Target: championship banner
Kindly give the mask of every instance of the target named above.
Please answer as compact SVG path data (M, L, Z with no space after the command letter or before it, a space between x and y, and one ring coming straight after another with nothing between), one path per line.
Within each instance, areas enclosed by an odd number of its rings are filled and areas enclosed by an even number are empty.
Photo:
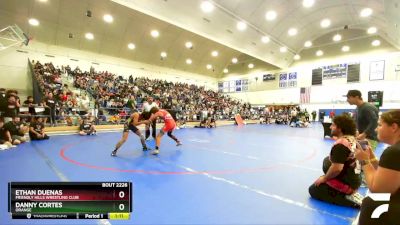
M338 64L334 65L326 66L322 67L322 78L325 79L331 79L342 78L346 78L347 74L347 64Z
M248 79L244 79L242 82L242 91L248 91L249 89L249 85L248 87L249 84Z
M272 81L276 79L275 75L273 74L265 74L263 75L263 79L264 83L266 81Z
M223 92L223 82L218 82L218 92L221 93Z
M223 84L223 92L225 93L229 92L229 81L224 81Z
M279 80L279 87L282 88L286 88L287 86L287 79L288 81L287 73L283 73L279 75L280 79Z
M291 72L293 73L289 73L288 86L291 87L297 87L297 72Z
M242 80L236 80L236 83L235 92L241 92L242 90Z

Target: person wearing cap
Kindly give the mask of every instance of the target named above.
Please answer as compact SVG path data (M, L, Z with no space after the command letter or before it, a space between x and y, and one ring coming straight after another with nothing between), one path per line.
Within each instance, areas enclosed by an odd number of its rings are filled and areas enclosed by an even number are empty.
M358 131L356 138L360 140L368 139L370 145L373 150L375 150L378 142L376 130L378 124L379 114L379 110L374 106L368 103L363 101L361 92L358 90L349 90L346 96L347 98L347 102L351 105L357 105L355 118Z

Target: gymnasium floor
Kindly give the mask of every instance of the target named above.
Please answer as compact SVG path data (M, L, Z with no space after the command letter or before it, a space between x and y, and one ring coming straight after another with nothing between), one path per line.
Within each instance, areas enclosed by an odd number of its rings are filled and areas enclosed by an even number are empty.
M122 132L100 133L96 136L84 136L72 135L52 136L50 141L26 143L15 149L0 152L0 191L2 204L0 206L0 225L28 224L29 220L11 220L7 212L7 183L13 181L133 181L134 204L130 221L109 220L110 224L330 224L351 224L357 215L357 210L328 204L309 198L308 188L322 173L321 166L323 158L328 155L333 141L323 138L322 126L316 122L312 128L292 128L282 125L264 125L222 126L215 129L182 129L175 131L175 135L183 141L183 146L176 147L173 141L166 136L163 138L160 156L155 156L142 152L139 140L133 133L114 159L109 155ZM30 220L29 224L106 224L108 221L90 220ZM149 141L149 147L154 148L154 141ZM380 144L379 153L384 148Z

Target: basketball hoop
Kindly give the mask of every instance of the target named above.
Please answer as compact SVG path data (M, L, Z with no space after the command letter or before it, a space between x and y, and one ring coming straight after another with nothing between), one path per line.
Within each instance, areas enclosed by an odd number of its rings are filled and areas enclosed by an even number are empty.
M17 25L13 25L4 28L0 30L0 51L4 50L11 47L20 45L21 48L23 44L28 45L31 38L29 38Z

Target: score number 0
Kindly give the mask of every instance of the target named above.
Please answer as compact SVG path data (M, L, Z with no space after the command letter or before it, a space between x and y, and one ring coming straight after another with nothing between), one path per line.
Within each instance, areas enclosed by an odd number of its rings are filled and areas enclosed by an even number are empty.
M120 191L119 194L118 194L121 199L125 197L125 195L124 191ZM119 210L122 211L124 210L125 206L125 205L121 203L120 205L119 203Z

